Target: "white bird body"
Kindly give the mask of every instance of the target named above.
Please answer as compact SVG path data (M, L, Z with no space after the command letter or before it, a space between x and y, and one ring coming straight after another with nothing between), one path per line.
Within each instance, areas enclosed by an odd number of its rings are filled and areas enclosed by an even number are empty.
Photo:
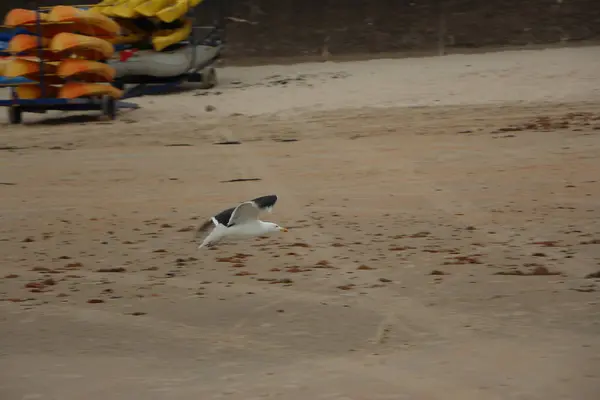
M208 246L224 238L240 239L255 236L263 235L280 231L287 232L287 230L274 223L259 220L258 216L261 210L271 211L278 197L274 195L260 197L243 203L234 208L227 209L212 217L198 229L197 236L201 233L206 233L212 226L213 228L205 238L198 248Z

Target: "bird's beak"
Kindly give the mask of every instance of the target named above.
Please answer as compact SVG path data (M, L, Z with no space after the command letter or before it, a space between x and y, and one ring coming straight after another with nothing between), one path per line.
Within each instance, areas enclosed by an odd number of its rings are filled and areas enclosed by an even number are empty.
M288 232L288 229L286 228L281 227L280 230L280 231L284 232Z

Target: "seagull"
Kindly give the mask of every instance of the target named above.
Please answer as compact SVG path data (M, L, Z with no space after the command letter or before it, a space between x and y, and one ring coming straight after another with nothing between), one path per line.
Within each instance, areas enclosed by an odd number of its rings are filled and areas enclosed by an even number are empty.
M258 236L279 231L287 232L288 230L274 223L262 221L258 219L259 213L263 211L271 212L278 198L275 194L258 197L252 200L243 202L236 207L229 208L222 211L209 219L199 227L196 233L196 238L206 235L203 241L198 247L198 249L209 246L226 237L229 237L238 239L247 237Z

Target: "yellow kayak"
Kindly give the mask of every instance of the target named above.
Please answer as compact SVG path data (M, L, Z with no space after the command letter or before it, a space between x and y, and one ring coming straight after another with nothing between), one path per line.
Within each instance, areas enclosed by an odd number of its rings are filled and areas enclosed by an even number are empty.
M159 11L156 15L159 19L165 22L169 23L179 19L185 15L189 9L194 7L198 5L202 0L175 0L175 2L170 6Z
M115 9L120 6L127 3L129 1L127 0L115 0L111 2L104 5L101 10L97 10L102 13L104 15L109 17L113 17L116 16L114 12Z
M121 27L121 35L118 36L110 40L112 44L130 44L145 41L149 38L150 34L142 30L134 24L131 20L127 19L120 19L119 23Z
M174 0L148 0L143 3L139 5L135 8L135 11L147 17L151 17L156 16L157 13L163 9L168 7L174 3Z
M111 11L114 16L122 18L133 18L138 17L141 15L134 9L139 5L147 0L129 0L113 7Z
M123 1L124 0L104 0L91 7L90 10L101 13L105 15L105 11L112 6L116 4L115 3Z
M153 48L157 51L161 51L169 46L187 39L190 35L192 31L192 22L190 19L186 19L184 26L178 29L170 30L166 30L155 32L152 36L152 40Z

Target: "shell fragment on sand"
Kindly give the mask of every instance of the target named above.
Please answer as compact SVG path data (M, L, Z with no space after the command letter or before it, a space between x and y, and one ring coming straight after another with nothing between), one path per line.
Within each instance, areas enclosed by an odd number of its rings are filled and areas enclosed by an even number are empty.
M68 82L61 87L59 91L58 97L61 98L71 99L85 97L90 97L109 96L116 99L121 97L123 93L122 91L108 84L96 83Z
M114 46L109 42L99 38L86 36L72 33L60 33L53 38L50 44L50 49L64 56L74 55L80 57L90 60L106 60L113 56L114 52Z
M57 70L57 75L65 79L74 79L86 82L109 82L113 81L116 72L115 69L108 65L100 62L81 59L66 59L59 64Z

